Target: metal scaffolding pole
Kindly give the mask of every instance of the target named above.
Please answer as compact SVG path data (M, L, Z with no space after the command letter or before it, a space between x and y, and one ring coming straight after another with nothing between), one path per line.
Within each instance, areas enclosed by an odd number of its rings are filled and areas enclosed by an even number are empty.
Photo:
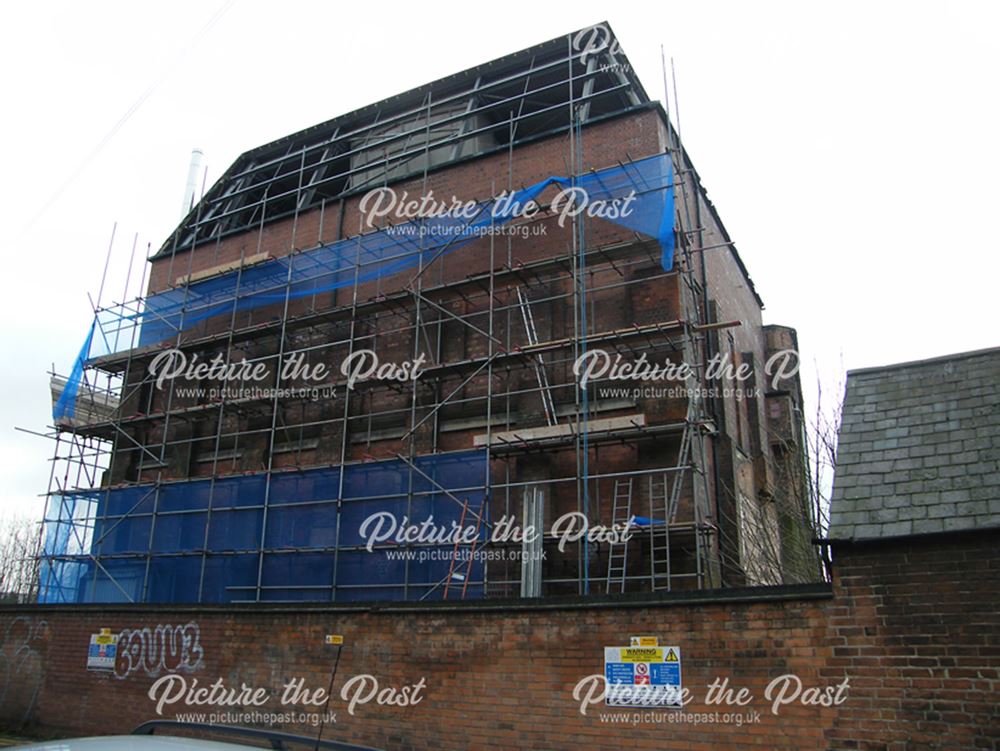
M255 583L226 588L258 601L300 590L333 600L363 586L400 590L404 599L424 598L436 589L403 557L401 581L362 585L342 577L342 554L358 548L345 542L346 501L404 501L407 517L426 499L443 498L462 504L464 519L479 505L461 494L483 493L477 524L488 533L493 513L508 513L522 502L514 491L532 484L553 489L544 495L553 510L574 508L592 523L602 522L601 500L614 484L653 473L672 478L671 509L691 493L698 585L704 583L702 542L709 534L702 405L689 401L684 421L646 420L643 399L603 397L572 378L572 364L593 347L701 361L705 290L693 279L694 261L685 228L691 226L685 184L673 187L683 200L678 269L658 269L659 245L637 237L605 246L589 241L590 218L573 215L566 246L522 264L516 261L514 233L506 233L506 260L489 223L487 268L462 276L446 252L460 234L442 243L383 245L377 255L364 246L369 235L358 234L340 258L319 259L297 248L301 212L319 210L321 227L328 199L346 196L362 177L366 185L395 182L419 166L424 194L430 189L433 155L447 145L458 158L465 143L485 133L506 133L507 191L515 188L515 137L530 126L545 136L540 121L568 112L567 165L573 187L585 174L584 128L601 99L630 85L619 80L608 87L595 57L583 71L569 39L567 53L506 78L518 89L488 100L498 82L477 80L473 87L436 99L425 93L422 105L352 129L348 126L315 145L289 141L282 155L253 160L220 195L208 196L184 232L174 233L164 287L183 287L177 309L143 310L143 298L120 305L100 334L117 351L122 328L131 327L131 347L94 360L107 380L107 393L121 392L119 412L109 419L57 433L56 456L63 447L82 459L89 450L78 441L114 439L108 465L138 457L135 474L108 471L104 482L148 489L128 509L100 513L100 534L93 535L91 596L97 593L98 571L129 597L106 560L144 560L140 600L151 596L158 520L203 513L200 547L157 557L199 560L196 601L208 599L208 566L214 556L257 554ZM258 345L247 363L276 363L273 394L237 396L224 389L219 401L182 402L175 383L157 397L148 364L160 350L157 345L135 346L140 327L158 317L177 329L173 345L189 354L221 349L228 368L241 341ZM286 214L274 206L294 194L290 248L277 254L285 266L284 281L261 274L249 287L274 303L242 307L249 249L241 246L227 328L212 321L196 328L186 322L206 320L219 300L190 298L197 249L212 240L217 263L226 223L246 214L256 220L258 257L276 250L263 247L267 225ZM311 462L326 466L334 456L304 447L308 436L334 436L339 425L337 492L283 507L335 508L336 531L329 543L278 549L269 542L279 453L293 446L298 469ZM397 346L429 359L421 379L403 387L373 381L348 389L343 379L329 379L344 402L326 411L307 409L308 396L283 394L283 360L291 354L307 357ZM215 549L212 542L221 477L254 470L263 478L263 500L239 507L260 512L260 530L253 550ZM422 467L427 456L447 457L452 432L463 431L486 459L481 484L455 489ZM264 574L268 556L309 551L333 557L330 583L271 585ZM360 454L369 459L398 457L402 482L398 496L362 497L345 487L347 470ZM580 595L595 594L591 572L603 550L583 538L566 559L576 576L549 568L541 575L542 594L565 592L569 582ZM164 509L160 498L175 477L192 479L210 444L211 458L204 509ZM642 285L656 285L679 296L678 310L658 311L628 325L623 303L617 310L602 299L630 301ZM296 271L305 263L316 278L336 279L329 304L292 305ZM104 544L126 519L149 518L147 551L134 554L105 551ZM604 447L614 444L649 450L648 462L610 471ZM416 255L415 271L406 284L385 286L380 264ZM483 597L520 581L506 567L482 565ZM616 590L656 583L656 574L638 573L627 557L613 577ZM262 442L267 455L260 468L238 458L240 448ZM99 458L77 466L78 484L98 485ZM651 188L629 161L621 166L641 194ZM484 127L473 119L488 112L508 116ZM187 251L187 275L174 280L174 266ZM479 587L470 563L462 594ZM324 188L346 178L348 187L323 196ZM350 274L354 277L347 303L339 294ZM167 466L180 455L190 455L187 468ZM671 449L678 448L677 466L662 465ZM124 408L148 395L148 403L126 415ZM156 460L151 484L142 455ZM559 93L557 104L531 98ZM519 311L524 317L524 336L515 324ZM539 424L537 397L545 407Z

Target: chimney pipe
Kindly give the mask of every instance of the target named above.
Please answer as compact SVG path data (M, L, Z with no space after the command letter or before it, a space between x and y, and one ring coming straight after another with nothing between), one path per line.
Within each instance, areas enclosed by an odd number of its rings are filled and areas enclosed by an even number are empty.
M201 170L201 160L204 153L198 148L192 150L185 191L181 214L182 221L192 209L195 201L198 180Z

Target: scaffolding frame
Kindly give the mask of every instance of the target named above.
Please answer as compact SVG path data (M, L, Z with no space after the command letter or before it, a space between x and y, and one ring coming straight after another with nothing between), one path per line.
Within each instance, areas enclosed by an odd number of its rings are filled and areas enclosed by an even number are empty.
M677 261L673 271L657 270L658 244L639 236L605 245L588 243L587 222L573 218L572 244L561 254L523 264L516 260L513 235L488 235L489 270L457 281L426 283L423 253L416 273L404 287L359 299L363 236L359 233L350 300L325 305L312 298L306 310L291 310L292 268L305 249L297 235L301 213L319 209L321 234L327 201L343 201L356 187L317 200L322 186L373 170L373 162L331 173L334 150L340 160L403 141L402 151L381 162L383 184L401 180L400 166L420 158L424 191L429 181L432 151L451 146L454 155L483 129L465 127L472 116L510 105L509 116L485 130L506 130L507 184L494 189L514 189L513 153L526 141L566 134L570 175L584 175L584 126L646 106L649 100L613 54L579 72L569 36L562 52L536 48L525 71L487 84L478 75L470 88L435 101L429 88L420 105L383 119L380 108L365 126L334 131L312 144L292 139L281 158L240 160L194 209L154 259L169 254L168 280L185 249L220 245L226 234L249 231L249 224L220 223L238 212L249 212L257 231L256 254L261 255L267 224L289 216L288 212L268 213L268 202L289 199L280 178L294 177L291 248L282 259L289 267L278 318L266 307L255 323L253 310L240 321L235 304L226 329L193 337L180 326L172 346L186 352L220 349L228 366L243 345L267 350L245 361L279 363L290 354L312 357L346 348L348 355L388 337L412 339L413 355L432 356L421 382L413 381L406 402L388 409L370 407L405 390L373 380L346 390L342 381L330 384L345 394L340 417L283 424L284 413L307 398L279 397L280 376L269 398L233 398L175 407L173 387L157 409L152 374L129 380L160 348L137 346L135 326L126 350L91 359L84 374L84 391L118 397L119 411L147 395L137 414L119 414L114 419L53 426L56 445L46 518L53 502L62 520L67 493L141 486L150 489L125 516L150 516L149 543L146 553L103 553L103 545L114 524L95 540L79 539L79 553L47 559L93 562L92 595L100 573L115 581L101 561L145 558L142 598L148 593L153 556L201 556L197 601L202 601L208 555L258 555L256 585L230 588L243 599L260 602L274 586L264 584L265 557L299 552L267 545L269 495L280 447L297 443L295 466L301 467L305 437L329 428L340 437L339 460L322 466L350 466L354 446L398 439L406 447L397 457L411 466L407 505L424 492L413 489L417 456L447 453L441 437L466 414L481 415L487 469L480 486L434 489L462 505L457 493L481 493L489 514L515 512L517 491L531 487L575 486L578 512L598 522L603 485L661 475L672 479L670 515L649 523L651 538L659 533L693 554L696 571L661 574L631 566L615 579L616 591L671 588L687 575L700 587L713 584L709 564L714 545L704 447L707 419L700 399L692 398L677 421L648 425L638 419L605 432L590 429L600 412L622 410L579 389L568 368L588 347L607 346L617 354L678 357L696 366L688 390L702 385L705 332L724 324L709 322L696 269L700 254L687 212L677 210ZM262 523L256 548L209 553L215 481L235 473L240 445L265 437L265 497L260 507ZM153 553L157 519L193 512L160 509L161 488L192 479L206 479L211 483L202 549L172 553ZM681 316L601 330L600 295L652 283L674 285ZM602 445L654 442L681 434L676 463L624 472L591 471L590 463ZM576 476L527 480L517 477L517 460L568 446L575 456ZM543 590L605 593L591 582L593 552L586 540L576 545L576 576L543 576ZM540 338L529 306L572 306L572 334L562 337ZM211 444L208 472L178 480L168 476L168 455L186 445L190 451L189 473L203 444ZM332 545L307 549L333 556L333 580L327 585L302 585L331 601L353 585L337 582L338 556L358 547L340 544L341 524ZM482 353L450 362L443 354L448 323L483 343ZM675 131L669 127L678 203L687 207L690 175ZM520 575L483 567L482 593L508 594L521 582ZM411 123L422 113L425 124L370 142L369 136L395 123ZM246 180L274 169L258 201L248 201ZM282 506L336 504L338 520L345 503L342 471L337 496ZM568 431L540 438L528 434L539 417L552 428L563 421ZM522 94L479 105L490 91L517 84ZM99 477L114 478L122 462L136 467L135 476L113 486ZM411 581L407 562L403 598L441 582ZM435 117L435 109L461 101L467 105L464 116ZM559 104L531 109L528 101L564 89ZM614 97L625 97L611 114L594 115L595 105ZM452 135L433 141L430 130L454 122L463 124ZM514 407L528 395L543 407L537 416ZM681 496L692 499L692 520L676 519ZM565 107L564 124L545 129L538 124ZM142 296L117 306L128 315L143 311ZM389 437L378 426L396 423L402 417L402 434ZM248 256L244 245L237 267L237 294ZM240 427L249 417L271 419L259 428ZM195 436L197 424L215 424L212 434ZM141 432L163 438L148 443L132 434ZM419 149L406 146L420 131L424 134ZM191 280L194 253L188 251L186 279ZM174 424L182 425L191 437L172 435ZM538 386L516 384L531 372ZM345 152L342 147L360 138L365 144ZM153 510L137 511L149 495ZM476 522L490 529L481 509ZM297 158L298 170L288 172L289 160ZM481 380L486 393L470 393ZM66 467L60 481L55 465Z

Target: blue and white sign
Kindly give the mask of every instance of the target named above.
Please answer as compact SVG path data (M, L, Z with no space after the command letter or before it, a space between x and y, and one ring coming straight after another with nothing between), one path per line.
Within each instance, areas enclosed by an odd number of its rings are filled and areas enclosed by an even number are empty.
M618 707L682 707L681 650L676 646L632 646L628 647L605 647L606 706Z
M118 634L111 634L110 629L101 629L100 633L91 635L88 651L87 670L114 670L117 653Z

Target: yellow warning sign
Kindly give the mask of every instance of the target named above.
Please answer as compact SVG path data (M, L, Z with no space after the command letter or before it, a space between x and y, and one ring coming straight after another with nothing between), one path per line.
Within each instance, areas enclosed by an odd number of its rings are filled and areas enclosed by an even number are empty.
M341 645L344 643L344 639L342 635L328 634L325 639L325 643L329 645Z
M630 639L630 647L655 647L659 646L658 641L658 637L654 636L632 636Z
M661 662L664 660L662 648L654 647L630 647L621 649L621 662Z
M678 662L678 658L676 653L674 649L670 649L667 653L664 662Z

